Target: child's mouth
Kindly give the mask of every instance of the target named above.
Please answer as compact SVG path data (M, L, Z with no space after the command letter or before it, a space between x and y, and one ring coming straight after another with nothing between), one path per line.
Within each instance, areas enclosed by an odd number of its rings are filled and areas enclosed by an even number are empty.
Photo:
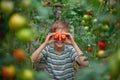
M60 40L57 41L58 44L62 44L64 42Z

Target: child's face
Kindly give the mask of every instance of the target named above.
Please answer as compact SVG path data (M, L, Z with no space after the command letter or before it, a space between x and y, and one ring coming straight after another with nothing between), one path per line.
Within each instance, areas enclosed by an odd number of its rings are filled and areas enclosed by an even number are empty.
M64 41L60 40L56 40L55 43L55 47L61 48L64 47ZM60 34L60 35L68 32L66 29L57 29L55 33Z

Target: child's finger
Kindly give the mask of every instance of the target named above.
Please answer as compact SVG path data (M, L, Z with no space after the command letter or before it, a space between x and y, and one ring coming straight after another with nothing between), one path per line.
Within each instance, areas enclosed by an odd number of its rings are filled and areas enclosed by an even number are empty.
M57 33L49 33L50 36L52 36L56 34Z
M47 37L49 39L51 39L54 34L55 36L55 33L49 33Z
M69 33L62 33L69 37L71 37L73 36Z

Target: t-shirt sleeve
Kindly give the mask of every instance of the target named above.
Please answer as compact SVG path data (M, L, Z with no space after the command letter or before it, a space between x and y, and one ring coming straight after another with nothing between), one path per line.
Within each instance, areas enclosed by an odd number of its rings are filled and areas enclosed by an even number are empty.
M40 54L41 56L42 59L44 56L44 58L47 57L47 47L45 47Z
M79 56L74 48L72 48L71 51L71 57L73 61L77 61L77 60Z

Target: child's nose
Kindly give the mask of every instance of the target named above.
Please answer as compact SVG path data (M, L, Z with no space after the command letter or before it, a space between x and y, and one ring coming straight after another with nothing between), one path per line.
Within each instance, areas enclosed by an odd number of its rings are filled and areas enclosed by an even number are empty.
M59 39L61 42L61 34L59 34Z

